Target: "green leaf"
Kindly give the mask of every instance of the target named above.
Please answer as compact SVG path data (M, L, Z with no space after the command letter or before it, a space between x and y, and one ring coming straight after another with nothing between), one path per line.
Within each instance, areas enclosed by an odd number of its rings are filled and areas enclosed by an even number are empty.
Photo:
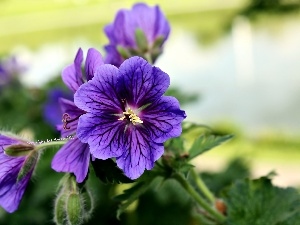
M211 149L232 138L234 136L232 135L217 136L211 135L201 135L200 137L195 140L192 146L189 151L189 159L192 159L201 154Z
M144 193L148 188L150 183L148 182L139 182L130 188L124 191L123 194L116 196L115 199L120 201L122 202L119 206L118 210L117 211L117 218L119 219L121 214L126 210L128 206L132 204L134 201L138 199L140 195Z
M91 160L91 162L97 177L103 182L106 183L132 183L133 181L124 175L122 171L117 167L115 162L111 159L104 160L98 159L94 159L96 160Z
M255 180L244 179L236 182L223 193L224 200L226 204L228 218L226 224L229 225L250 225L294 225L298 224L300 216L300 197L298 191L292 188L281 188L273 186L270 179L267 177L262 177L262 178Z

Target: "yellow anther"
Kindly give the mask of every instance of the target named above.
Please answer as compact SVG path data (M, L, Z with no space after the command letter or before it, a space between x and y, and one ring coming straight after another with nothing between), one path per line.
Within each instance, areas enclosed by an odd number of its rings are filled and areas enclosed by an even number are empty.
M130 122L132 122L134 126L137 123L143 123L143 121L136 115L132 109L128 108L125 113L124 111L123 114L124 116L118 119L119 120L123 120L127 117L126 116L129 118Z

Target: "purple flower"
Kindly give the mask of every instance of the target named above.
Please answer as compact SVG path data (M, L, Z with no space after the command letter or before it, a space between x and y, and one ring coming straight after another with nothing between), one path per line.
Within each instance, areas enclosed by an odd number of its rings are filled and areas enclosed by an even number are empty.
M7 212L11 213L17 210L25 190L34 170L36 163L38 159L38 152L33 150L34 146L26 142L15 137L10 136L6 135L0 134L0 204ZM13 148L14 147L15 153L22 151L30 151L30 153L24 156L9 156L5 154L5 150L9 148Z
M57 152L52 161L52 168L58 172L69 172L75 174L77 182L83 182L88 172L89 161L90 159L90 153L88 144L81 142L75 134L77 129L78 119L85 112L77 107L74 102L67 99L61 98L60 103L61 109L63 113L63 124L58 127L63 137L66 137L71 135L75 135L73 139L70 140ZM83 53L81 49L79 49L75 58L74 63L66 67L62 72L62 78L64 82L74 94L80 86L87 80L88 81L92 79L97 67L103 65L102 55L95 49L92 48L88 50L85 66L85 77L82 73L81 66L83 59Z
M164 149L163 142L170 138L181 135L181 122L186 116L184 111L180 110L179 102L176 98L168 96L163 96L170 83L170 79L168 75L156 67L152 67L149 63L142 58L138 57L132 57L122 63L119 69L111 65L104 65L98 68L93 79L80 87L74 96L74 102L78 107L87 112L79 118L77 133L78 138L83 142L89 144L91 153L94 157L105 160L109 158L116 157L117 166L124 171L125 175L132 179L136 179L143 173L145 169L149 170L153 168L154 162L162 156Z
M129 56L140 55L138 56L151 55L153 63L161 52L162 46L165 41L168 37L170 32L170 25L158 6L150 7L143 3L138 3L133 6L132 10L120 10L117 14L113 23L106 26L104 30L110 42L105 48L107 54L105 62L119 67L124 60L129 57L120 54L120 47L126 51ZM140 47L137 39L140 38L142 42L145 38L145 43L141 45L146 45L144 50ZM141 30L143 34L139 33L138 37L137 36L137 29Z
M45 105L44 106L44 117L47 122L54 127L56 127L56 125L60 124L62 120L62 111L60 107L60 102L59 104L60 98L70 99L69 100L73 99L73 92L72 95L68 92L68 93L64 91L60 88L54 88L48 92L48 99Z
M27 69L24 65L19 62L15 56L11 56L9 57L1 60L0 63L0 86L8 84L11 80L12 80L18 75L23 72Z

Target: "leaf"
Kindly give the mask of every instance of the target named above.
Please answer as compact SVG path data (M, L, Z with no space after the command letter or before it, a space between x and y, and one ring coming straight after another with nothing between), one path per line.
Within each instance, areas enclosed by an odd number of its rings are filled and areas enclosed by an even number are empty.
M118 210L117 211L117 218L119 219L121 214L126 210L128 206L138 199L140 195L144 193L148 188L149 186L149 182L139 182L130 188L126 190L120 195L116 196L115 199L120 201L122 202L119 206Z
M179 155L184 152L184 139L181 137L176 137L178 138L173 138L168 140L165 144L165 149L169 151L174 153L175 155Z
M290 188L281 188L273 186L270 179L267 177L262 177L262 178L255 180L244 179L236 182L223 193L224 200L226 204L228 218L225 224L230 225L250 225L294 225L298 224L300 216L300 196L296 189Z
M195 140L192 146L189 151L189 159L192 159L201 154L211 149L232 138L234 136L232 135L217 136L211 135L201 135L200 137Z
M122 171L117 167L115 162L111 159L104 160L98 159L94 159L96 160L91 160L91 162L97 177L103 182L106 183L132 183L133 181L124 175Z

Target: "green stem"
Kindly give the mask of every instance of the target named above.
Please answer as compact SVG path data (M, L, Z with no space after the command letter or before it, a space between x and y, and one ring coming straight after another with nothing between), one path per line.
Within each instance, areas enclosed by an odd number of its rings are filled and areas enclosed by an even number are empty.
M225 221L226 218L221 214L213 208L199 195L187 181L181 174L176 173L176 174L173 175L173 178L177 180L182 186L193 198L199 205L215 218L218 222L222 222Z
M152 65L153 65L153 60L152 62L151 54L148 52L147 51L144 55L144 57L148 62L149 63Z
M55 141L47 142L40 144L36 146L36 150L39 150L47 147L60 145L64 145L67 141L67 140L62 141L62 140L60 141Z
M197 186L207 199L213 204L215 203L215 198L211 191L209 190L201 178L199 174L198 175L194 169L192 171L191 169L191 174Z

